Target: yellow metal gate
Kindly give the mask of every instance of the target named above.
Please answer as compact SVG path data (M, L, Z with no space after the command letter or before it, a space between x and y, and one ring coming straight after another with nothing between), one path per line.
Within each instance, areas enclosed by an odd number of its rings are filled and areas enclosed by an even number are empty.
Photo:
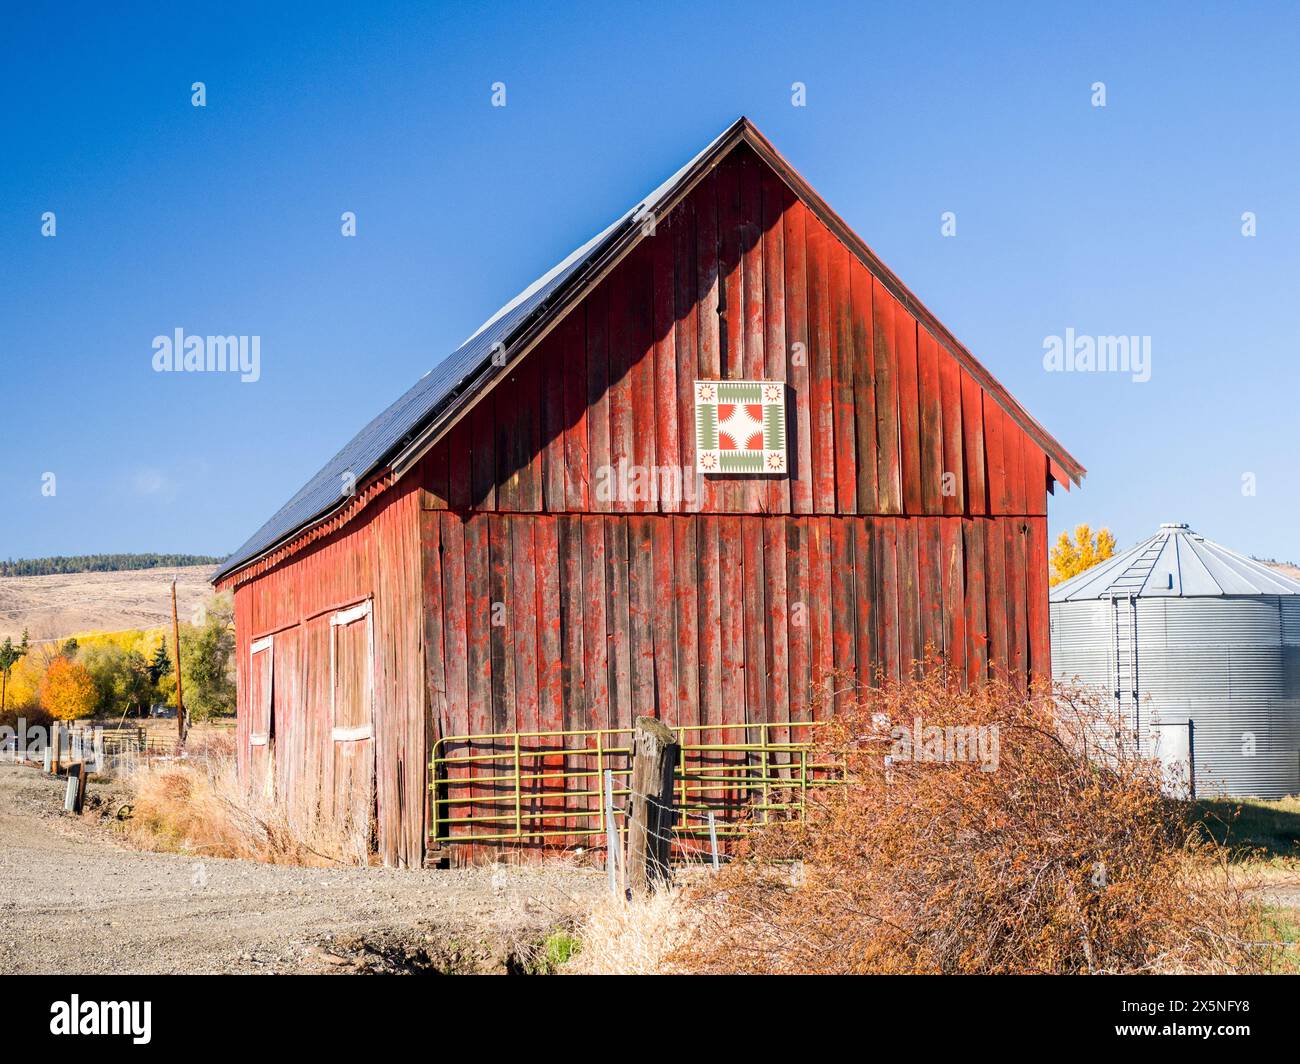
M602 848L605 842L605 773L611 773L618 830L623 830L623 812L629 793L632 729L588 729L584 730L491 733L443 737L435 743L431 765L431 843L436 847L464 844L486 847ZM738 835L751 825L777 818L802 817L809 788L825 782L831 766L815 763L812 739L815 722L772 724L703 725L674 727L681 748L674 780L677 856L703 851L689 840L707 839L712 829L720 839Z

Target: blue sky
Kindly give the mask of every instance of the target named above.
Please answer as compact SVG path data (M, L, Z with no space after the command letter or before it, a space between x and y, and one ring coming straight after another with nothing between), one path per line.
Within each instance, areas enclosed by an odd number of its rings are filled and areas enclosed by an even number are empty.
M357 430L519 290L637 200L744 112L832 205L1090 472L1083 488L1051 501L1052 533L1087 519L1130 543L1175 519L1249 554L1300 559L1296 343L1300 337L1299 14L1296 5L1073 5L819 5L812 2L732 5L335 5L186 5L164 13L127 5L43 6L9 11L0 51L0 557L145 549L223 554L237 546ZM260 335L262 379L152 372L152 338L180 327L191 333ZM1043 339L1065 334L1150 336L1152 378L1043 371ZM341 238L339 215L356 211L358 237ZM206 83L207 107L190 106L192 82ZM791 107L792 82L807 84L807 107ZM505 82L508 106L491 107L491 84ZM942 212L956 212L957 236L940 235ZM57 237L41 236L43 212L56 212ZM1241 235L1244 211L1257 215L1257 236ZM1106 108L1091 106L1096 81L1106 83ZM41 494L46 472L56 474L57 494Z

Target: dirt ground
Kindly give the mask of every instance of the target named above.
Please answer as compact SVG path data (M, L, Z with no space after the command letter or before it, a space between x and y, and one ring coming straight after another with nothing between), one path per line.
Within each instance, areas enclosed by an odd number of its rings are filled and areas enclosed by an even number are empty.
M527 970L539 943L555 928L566 926L604 886L604 874L565 865L492 867L447 871L402 871L378 868L313 869L141 852L118 845L105 821L62 813L62 784L32 768L0 763L0 973L84 973L503 972Z
M25 627L34 641L64 637L81 632L147 629L171 623L170 583L174 577L177 581L178 614L183 621L190 619L195 607L214 593L208 582L216 567L198 566L175 568L0 578L0 641L7 635L17 640Z

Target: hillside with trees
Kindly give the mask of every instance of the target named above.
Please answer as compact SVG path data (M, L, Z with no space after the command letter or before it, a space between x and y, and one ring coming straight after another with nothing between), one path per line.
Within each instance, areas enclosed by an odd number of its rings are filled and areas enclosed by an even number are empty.
M221 557L185 554L141 553L136 554L119 553L70 556L58 556L0 561L0 577L38 576L92 572L113 572L209 565L214 565L222 560Z
M85 632L67 639L41 641L29 638L0 640L0 723L12 723L21 716L31 723L53 718L62 720L139 718L147 715L154 704L176 705L176 655L169 625L155 628L105 632ZM236 702L233 611L230 594L211 596L179 626L181 675L186 708L193 720L203 721L234 714Z

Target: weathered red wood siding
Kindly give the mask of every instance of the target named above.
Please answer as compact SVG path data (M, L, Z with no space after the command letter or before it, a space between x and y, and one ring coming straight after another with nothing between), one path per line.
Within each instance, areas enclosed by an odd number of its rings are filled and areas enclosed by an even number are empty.
M818 685L838 671L870 682L878 673L899 676L930 646L973 680L988 674L987 630L1022 673L1045 669L1045 644L1032 641L1022 614L1028 602L1046 594L1046 576L1026 564L1029 557L1045 557L1045 525L1019 517L900 517L826 515L702 516L687 521L667 515L469 514L432 510L424 512L426 636L436 730L440 735L565 728L624 727L638 715L655 715L674 725L807 721ZM469 640L480 642L483 668L448 680L465 656L458 647L446 650L447 635L460 624L465 575L476 563L466 546L482 536L493 540L500 624L470 627ZM984 545L996 552L998 580L972 579L985 571ZM583 566L579 544L602 543L604 558ZM807 559L819 559L824 571L817 582L807 577Z
M421 463L421 482L446 509L509 512L678 512L1045 516L1049 467L1043 451L957 361L744 145L698 186L519 366L468 419L476 428L449 433ZM697 498L599 501L595 495L601 469L619 464L694 468L692 382L696 378L771 377L789 382L790 476L773 479L709 476Z
M331 736L330 617L338 611L371 600L374 629L373 677L378 846L386 864L415 866L422 859L428 742L423 647L425 618L421 605L419 501L413 478L379 492L352 521L265 569L234 583L239 715L236 737L239 769L246 776L249 768L248 660L252 643L273 635L273 750L276 793L295 816L331 815L330 810L351 796L334 794L334 741Z

